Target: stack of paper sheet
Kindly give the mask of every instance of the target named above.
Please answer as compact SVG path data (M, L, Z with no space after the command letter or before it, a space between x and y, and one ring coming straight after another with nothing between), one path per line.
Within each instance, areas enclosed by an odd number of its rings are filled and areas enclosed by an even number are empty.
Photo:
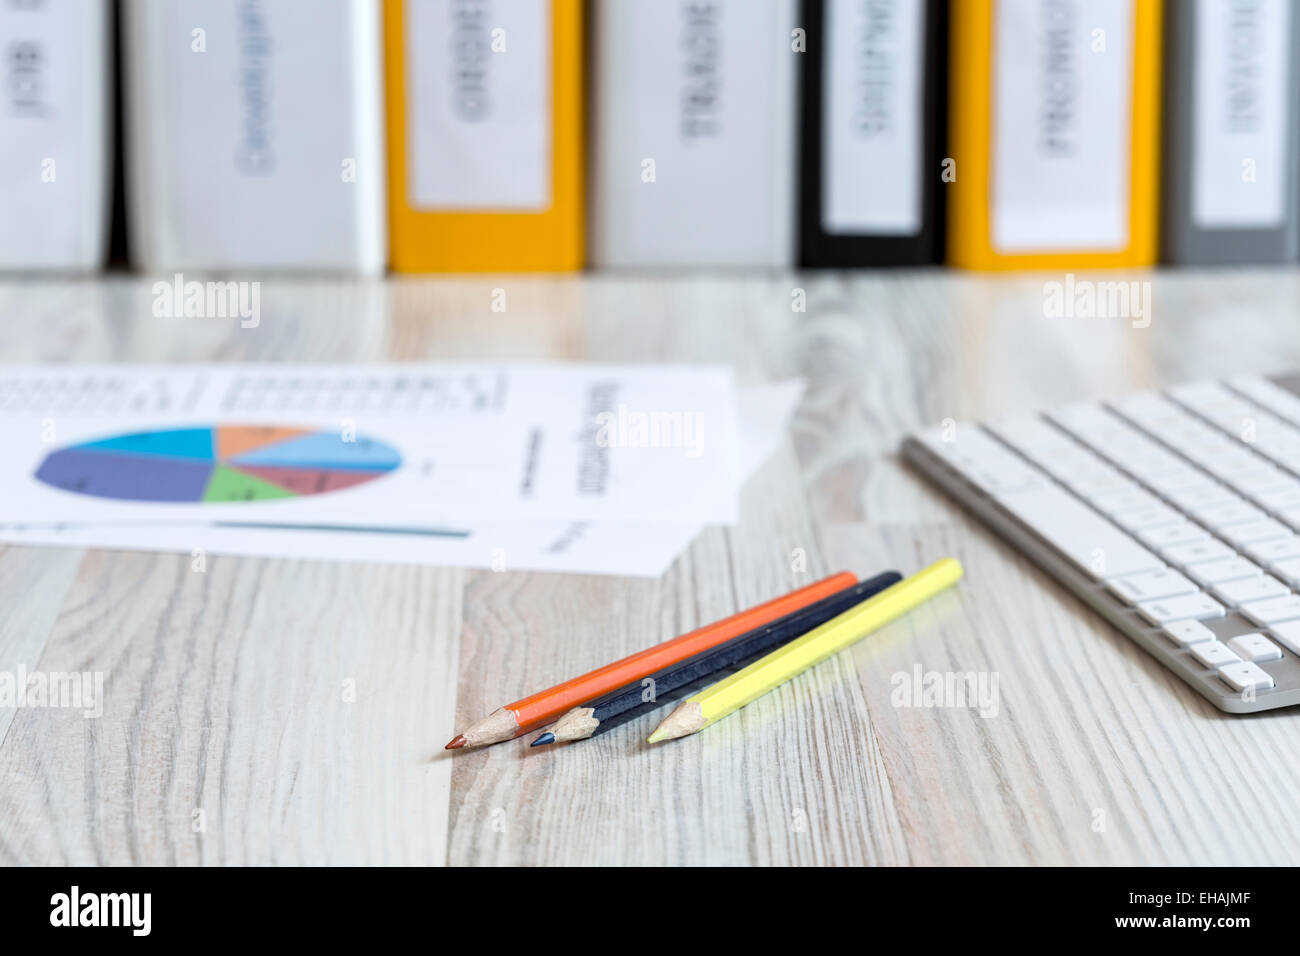
M729 371L717 368L532 364L392 364L369 366L88 366L0 368L0 441L9 453L0 467L0 540L16 543L333 559L657 576L706 524L734 522L740 483L779 441L802 388L794 382L736 393Z

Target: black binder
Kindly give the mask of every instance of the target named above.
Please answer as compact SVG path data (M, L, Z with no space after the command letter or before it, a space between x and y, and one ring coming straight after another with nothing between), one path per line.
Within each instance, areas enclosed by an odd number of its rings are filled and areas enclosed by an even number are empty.
M858 0L803 0L800 24L807 33L800 74L799 263L806 267L837 267L923 265L942 261L942 172L947 74L946 0L896 0L891 4L868 4ZM916 229L892 227L884 231L828 222L824 207L831 187L823 164L830 154L823 110L830 96L825 71L831 54L827 32L834 12L845 18L911 13L921 5L919 46L907 44L921 58L919 94L910 104L911 110L920 109L918 151L919 167L912 187L920 208ZM837 62L833 82L848 83L853 90L867 90L883 71L897 69L887 57L872 59L870 71L860 64ZM861 31L855 38L855 55L871 56L869 31L889 25L853 20L852 27Z

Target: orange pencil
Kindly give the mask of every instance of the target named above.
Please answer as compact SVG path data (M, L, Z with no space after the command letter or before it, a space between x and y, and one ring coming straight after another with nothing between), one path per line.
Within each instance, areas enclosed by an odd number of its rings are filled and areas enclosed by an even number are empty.
M510 739L550 722L574 707L622 687L809 605L855 584L856 580L849 572L841 572L788 594L662 643L500 708L473 725L446 745L446 749L482 746Z

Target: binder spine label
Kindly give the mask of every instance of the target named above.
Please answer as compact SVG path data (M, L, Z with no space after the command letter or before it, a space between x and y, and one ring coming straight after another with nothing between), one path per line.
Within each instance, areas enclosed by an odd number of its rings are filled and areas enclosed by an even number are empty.
M1287 177L1295 174L1287 162L1287 123L1297 121L1288 111L1292 0L1196 0L1193 65L1192 212L1195 225L1203 229L1278 228L1286 219Z
M550 0L406 0L404 9L408 131L408 200L413 209L438 210L542 212L552 205L552 13Z
M1000 0L994 7L993 143L990 188L992 245L1000 255L1064 250L1121 251L1128 248L1135 9L1132 0Z
M0 229L0 261L72 261L68 238L84 227L85 204L94 193L92 146L82 135L83 114L99 105L85 100L83 70L89 68L77 4L62 3L31 4L0 0L0 59L5 77L0 93Z
M829 234L916 235L922 228L922 153L924 25L925 4L919 0L827 0L825 10L822 124L822 229Z

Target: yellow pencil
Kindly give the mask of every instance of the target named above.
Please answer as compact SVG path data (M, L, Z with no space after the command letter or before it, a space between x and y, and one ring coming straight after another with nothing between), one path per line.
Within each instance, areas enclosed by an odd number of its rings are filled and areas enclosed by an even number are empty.
M660 724L649 738L651 743L693 734L727 716L795 676L894 620L958 581L963 575L962 565L953 558L944 558L751 664L733 675L686 699Z

